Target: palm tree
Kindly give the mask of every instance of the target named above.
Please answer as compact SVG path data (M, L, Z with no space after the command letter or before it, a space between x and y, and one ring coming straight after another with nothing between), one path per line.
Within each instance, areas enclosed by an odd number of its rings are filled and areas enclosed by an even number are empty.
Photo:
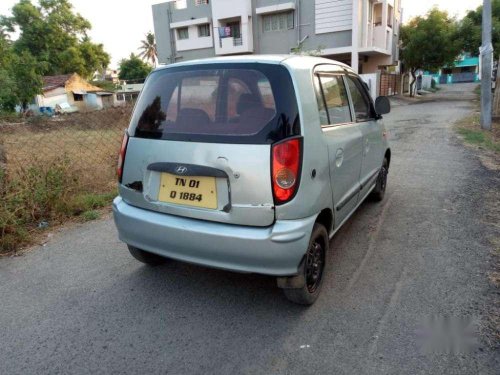
M156 66L157 56L157 50L154 33L150 32L146 34L146 39L141 41L141 45L139 48L140 52L141 51L139 55L142 59L146 61L150 61L153 65L154 66Z

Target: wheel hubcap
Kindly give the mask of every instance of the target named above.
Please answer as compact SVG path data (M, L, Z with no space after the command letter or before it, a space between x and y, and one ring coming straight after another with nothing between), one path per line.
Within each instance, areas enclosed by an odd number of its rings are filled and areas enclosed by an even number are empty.
M323 247L318 241L314 241L311 245L307 253L306 260L305 270L306 276L306 284L308 289L311 293L315 292L319 285L321 280L324 266L324 252Z

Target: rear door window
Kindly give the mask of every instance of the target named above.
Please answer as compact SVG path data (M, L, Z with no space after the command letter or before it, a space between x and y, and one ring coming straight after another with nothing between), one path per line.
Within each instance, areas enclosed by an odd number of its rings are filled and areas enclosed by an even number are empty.
M351 112L350 110L347 92L341 75L335 75L319 74L317 77L317 91L318 107L321 125L333 125L352 122Z
M171 72L167 69L153 73L148 79L133 114L129 133L138 137L201 141L230 141L224 137L239 137L234 142L253 143L271 143L274 138L281 138L298 130L294 124L298 119L298 113L293 86L287 71L282 67L279 74L272 75L255 69L211 69L184 70ZM241 139L246 137L254 139Z

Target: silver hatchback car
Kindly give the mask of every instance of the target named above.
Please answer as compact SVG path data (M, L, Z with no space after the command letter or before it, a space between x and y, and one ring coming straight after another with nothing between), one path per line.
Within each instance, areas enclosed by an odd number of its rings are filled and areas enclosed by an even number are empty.
M276 276L288 299L299 304L312 304L320 293L329 247L329 240L368 195L379 201L384 195L391 156L381 115L390 112L388 98L380 97L373 103L365 84L347 65L317 57L253 55L191 61L158 68L148 76L123 141L118 164L119 196L113 201L113 212L120 239L127 244L130 252L137 259L148 264L162 263L169 258L233 271Z

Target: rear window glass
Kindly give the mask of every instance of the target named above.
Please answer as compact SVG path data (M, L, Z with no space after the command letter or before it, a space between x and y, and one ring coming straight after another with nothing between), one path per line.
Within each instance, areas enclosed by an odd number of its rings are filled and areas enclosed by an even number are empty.
M137 137L195 141L219 142L270 143L290 135L296 135L300 130L297 107L292 83L288 73L283 67L275 66L264 67L260 66L244 68L221 68L216 64L195 69L165 69L154 72L148 79L133 114L129 133ZM273 74L272 70L277 70L278 74Z

